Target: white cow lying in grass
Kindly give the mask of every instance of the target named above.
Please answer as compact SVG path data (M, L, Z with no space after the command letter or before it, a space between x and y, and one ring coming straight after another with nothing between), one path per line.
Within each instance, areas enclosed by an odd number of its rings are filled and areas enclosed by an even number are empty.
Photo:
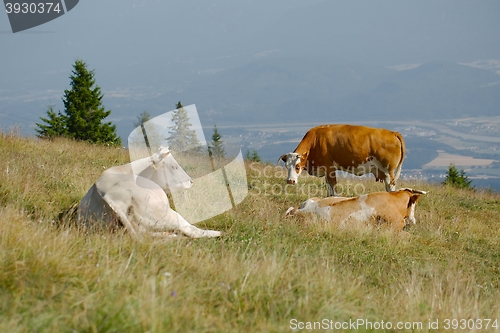
M152 157L144 158L125 165L112 167L106 170L90 189L81 201L77 211L77 218L78 222L88 227L97 227L113 229L122 224L132 236L137 237L142 233L148 233L155 236L171 236L166 231L178 231L189 237L216 237L221 235L220 231L205 230L199 229L188 222L179 214L170 208L169 202L164 190L171 191L192 187L192 180L179 165L167 148L161 148Z
M352 198L332 197L328 197L323 199L315 198L311 198L304 202L298 207L291 207L287 210L286 215L304 215L310 213L329 223L342 227L370 225L385 223L388 227L401 232L408 221L415 224L414 210L421 194L426 194L426 192L407 188L393 192L379 192L367 194Z

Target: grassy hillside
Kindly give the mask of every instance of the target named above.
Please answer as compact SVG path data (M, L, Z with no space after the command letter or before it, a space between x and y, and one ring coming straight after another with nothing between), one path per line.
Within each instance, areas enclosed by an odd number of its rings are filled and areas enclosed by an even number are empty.
M119 148L100 147L63 140L50 142L0 133L0 332L288 332L314 321L329 325L361 319L380 324L384 320L385 331L396 331L397 322L408 322L419 332L428 332L429 321L439 320L439 331L445 331L446 319L491 319L488 330L483 320L483 331L490 331L495 320L500 321L500 220L500 196L488 193L463 191L447 187L418 183L399 184L430 191L417 205L416 216L419 223L406 229L412 236L404 239L386 230L362 231L323 230L309 221L299 221L282 217L285 209L308 198L308 190L320 189L322 196L326 192L319 178L301 177L299 187L283 187L284 176L278 167L256 164L248 165L250 194L237 208L197 226L226 232L220 239L179 239L167 241L147 238L137 243L125 232L100 232L87 234L72 225L68 216L60 222L59 215L78 202L103 170L111 166L128 162L127 152ZM344 178L341 182L346 190L348 182L370 192L384 189L383 185ZM345 331L371 331L366 324Z

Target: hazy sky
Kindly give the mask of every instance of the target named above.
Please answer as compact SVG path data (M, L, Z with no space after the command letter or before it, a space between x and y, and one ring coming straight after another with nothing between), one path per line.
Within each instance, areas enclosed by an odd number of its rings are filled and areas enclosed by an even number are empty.
M198 74L240 66L266 57L323 56L386 66L398 66L437 61L470 62L500 59L500 1L472 1L466 0L430 1L389 1L385 0L369 1L263 0L244 1L224 0L169 1L151 0L82 0L72 11L53 21L20 33L12 34L6 13L0 13L0 120L2 127L17 121L25 125L39 120L44 114L49 103L59 105L64 89L68 89L71 67L76 59L83 59L96 73L96 79L106 95L134 94L134 87L147 85L160 79L175 86L176 81L191 80Z

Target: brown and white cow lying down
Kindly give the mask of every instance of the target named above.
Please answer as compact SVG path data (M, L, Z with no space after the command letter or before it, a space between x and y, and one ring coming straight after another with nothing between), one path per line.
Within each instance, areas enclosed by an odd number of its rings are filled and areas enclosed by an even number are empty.
M384 129L342 124L331 124L314 127L307 132L293 153L284 154L277 161L283 160L288 171L287 184L296 184L301 171L305 170L310 174L320 177L325 176L328 187L328 196L336 195L335 188L336 182L336 171L345 171L359 176L372 173L377 181L383 181L387 191L394 191L396 187L396 182L400 175L402 165L405 155L405 145L402 134Z
M220 231L204 230L200 229L189 223L179 214L171 209L165 191L171 191L181 189L186 189L192 186L192 180L179 165L167 148L161 148L152 157L144 158L125 165L117 166L107 169L91 188L81 201L77 211L77 221L87 227L98 227L110 229L123 225L133 237L137 237L141 234L146 233L155 236L167 237L172 235L167 231L178 231L189 237L216 237L221 235Z
M392 192L379 192L367 194L352 198L336 197L328 197L323 199L315 198L311 198L304 202L298 207L291 207L287 210L286 215L300 215L312 214L327 222L339 227L362 226L374 226L385 223L388 227L396 231L402 231L407 221L415 224L414 210L421 194L426 194L426 192L407 188Z

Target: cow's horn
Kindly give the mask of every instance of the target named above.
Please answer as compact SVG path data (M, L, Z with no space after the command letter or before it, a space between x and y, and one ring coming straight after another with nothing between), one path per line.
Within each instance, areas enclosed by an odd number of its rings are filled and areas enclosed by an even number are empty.
M284 154L280 156L277 162L278 165L279 163L282 159L285 163L286 162L287 154Z
M424 195L428 193L428 191L418 190L413 190L414 193L423 194Z
M417 190L410 188L403 188L399 190L405 190L409 191L413 193L420 194L424 194L424 195L428 193L428 191L418 190Z

